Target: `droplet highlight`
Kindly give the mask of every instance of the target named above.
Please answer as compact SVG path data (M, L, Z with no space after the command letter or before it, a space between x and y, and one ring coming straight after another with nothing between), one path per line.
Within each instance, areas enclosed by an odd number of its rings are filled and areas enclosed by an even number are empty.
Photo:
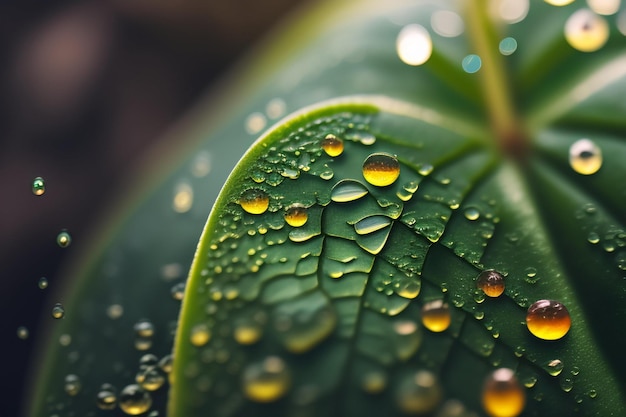
M557 301L551 300L539 300L532 304L528 309L526 319L526 324L529 331L538 338L546 340L557 340L566 335L570 328L571 324L571 320L569 312L563 304Z
M490 297L498 297L503 294L505 288L505 284L503 275L498 272L494 270L485 270L480 273L476 279L476 284L479 289L483 291L486 296Z
M61 231L57 236L56 240L59 247L64 248L68 247L71 243L72 240L70 234L66 231Z
M451 315L449 305L440 299L431 301L423 305L421 310L422 316L422 324L429 330L433 332L443 332L448 328L451 322Z
M416 24L410 24L401 29L396 40L396 50L399 57L404 63L413 66L418 66L423 64L428 61L432 53L432 41L429 33L423 26Z
M565 39L573 48L583 52L593 52L598 50L604 46L609 37L609 26L605 19L588 9L580 9L572 14L566 21L564 31Z
M588 139L580 139L571 145L569 151L569 162L572 169L576 172L583 175L591 175L597 172L602 167L602 153L600 148L592 141Z
M522 413L525 406L526 398L524 390L520 385L512 370L507 368L499 368L487 377L483 387L482 398L482 404L486 413L493 417L515 417Z
M266 192L258 189L250 189L243 192L239 200L239 204L241 205L242 209L251 214L261 214L268 210L269 204L269 197Z
M362 172L364 177L367 182L375 186L381 187L391 185L396 181L400 174L400 166L396 157L386 153L375 153L368 156L364 162Z
M46 277L41 277L38 281L38 287L42 290L47 288L49 283Z

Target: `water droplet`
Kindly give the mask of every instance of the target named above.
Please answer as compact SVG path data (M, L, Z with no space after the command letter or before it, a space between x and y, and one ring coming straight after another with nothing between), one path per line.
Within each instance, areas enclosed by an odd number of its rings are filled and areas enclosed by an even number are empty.
M144 413L149 410L152 404L152 399L149 393L136 384L132 384L125 387L121 392L119 398L119 406L126 414L133 415L138 415Z
M492 3L497 6L497 13L501 19L510 24L517 23L521 21L527 16L529 9L529 0L499 0Z
M499 368L489 375L484 384L482 396L482 402L484 410L492 417L516 417L523 411L526 399L524 391L518 382L512 370L507 368Z
M605 19L588 9L580 9L572 14L566 21L564 31L566 41L575 49L584 52L591 52L596 51L602 48L609 38L609 26Z
M300 227L307 223L308 217L307 209L301 204L295 203L288 208L284 214L284 218L287 223L288 224L293 227Z
M17 334L18 338L24 340L28 338L29 334L29 333L28 329L24 326L19 326L17 329Z
M61 303L56 303L52 309L52 317L56 319L60 319L64 317L65 313L64 307L63 307Z
M242 209L251 214L262 214L268 209L269 205L269 197L266 192L258 189L250 189L243 192L239 200L239 204L241 205Z
M387 382L387 376L382 372L368 372L364 377L362 381L362 387L364 391L370 394L377 394L381 392L386 388Z
M47 278L43 277L41 277L38 282L38 287L41 289L46 289L48 286L48 282Z
M111 410L115 408L117 404L117 393L114 387L110 384L103 384L96 395L96 403L97 407L103 410Z
M286 113L286 105L285 101L279 98L274 98L267 103L266 108L266 112L267 116L271 119L276 119L282 116Z
M418 173L423 176L427 176L433 172L434 168L431 164L428 164L424 163L426 164L421 164L418 169Z
M163 356L159 362L158 361L158 366L166 373L168 374L172 372L173 368L173 357L172 353L167 355Z
M444 10L436 10L431 16L431 26L435 33L444 37L456 37L462 34L464 30L464 23L461 17L455 12Z
M134 324L133 328L137 337L149 338L154 335L154 325L150 321L146 320L141 320Z
M602 167L602 154L600 148L596 146L594 142L588 139L580 139L571 145L569 152L569 163L573 170L578 173L584 175L590 175L595 173Z
M193 190L190 184L186 182L183 182L176 185L174 192L174 196L172 206L175 212L180 213L184 213L188 212L191 208L193 204Z
M467 219L471 221L475 221L476 219L477 221L480 216L480 212L475 208L473 207L469 207L464 210L464 214Z
M418 66L424 64L430 57L432 53L432 41L429 33L423 26L416 24L411 24L402 28L396 40L396 51L401 60L406 64L414 66Z
M39 196L43 195L45 192L45 183L43 178L41 177L37 177L33 180L32 187L32 191L34 195Z
M573 379L568 377L560 380L560 385L563 391L568 392L569 392L573 389L574 383Z
M558 376L562 371L564 367L564 366L563 362L559 359L555 359L550 361L546 364L545 368L550 375L553 376Z
M596 398L597 396L597 391L595 389L591 389L588 393L588 396L591 398Z
M66 347L70 345L71 343L72 338L71 337L69 334L62 334L59 338L59 344L62 346Z
M80 379L76 374L70 374L65 377L64 385L64 389L67 394L71 396L75 396L79 393L82 386Z
M264 403L273 402L284 396L290 387L290 374L283 360L275 356L270 356L260 362L249 365L245 370L243 374L243 385L244 393L248 399L257 402Z
M136 382L139 383L142 388L148 391L155 391L162 387L165 382L165 376L163 372L159 367L155 366L149 366L139 371L136 377Z
M548 340L556 340L562 338L569 331L571 324L571 319L568 311L564 305L558 301L548 300L539 300L532 304L528 309L526 319L526 324L530 332L535 336L541 339Z
M267 122L265 117L262 113L256 112L249 115L246 119L245 124L245 128L248 134L256 134L260 132L265 127Z
M412 280L401 286L396 290L396 294L402 297L408 299L415 299L419 295L421 288L421 282L418 280Z
M514 53L517 49L517 42L515 38L511 37L507 37L503 39L502 39L500 43L499 44L499 50L502 55L508 56Z
M409 375L408 375L401 381L396 394L396 398L398 406L402 411L408 414L426 414L432 412L440 402L442 397L442 390L436 376L431 372L425 370L421 370Z
M480 273L476 279L476 284L478 288L484 292L484 294L490 297L498 297L504 292L505 288L504 278L502 274L494 270L485 270Z
M367 217L357 222L354 226L355 230L357 234L362 235L369 234L385 228L390 225L392 221L389 217L381 215L376 215Z
M185 287L185 282L181 282L172 286L170 291L171 293L172 298L177 301L181 301L184 297Z
M119 319L123 314L123 310L124 312L123 306L122 306L118 304L113 304L107 307L107 314L109 318L114 319Z
M57 243L61 248L65 248L69 246L71 244L71 240L72 240L70 235L67 231L63 230L57 236Z
M482 65L482 60L478 55L474 54L470 54L463 58L462 63L462 67L465 72L471 74L475 73L479 71Z
M545 0L545 2L551 5L556 6L564 6L572 3L575 0Z
M390 185L396 181L400 174L400 166L396 157L386 153L375 153L368 156L364 162L362 172L365 179L370 184L381 187Z
M262 335L262 329L259 325L255 323L243 322L236 325L233 332L233 336L236 341L240 344L245 345L251 345L257 343L260 339Z
M210 340L211 336L211 332L206 324L197 324L191 329L190 340L193 345L199 347L204 346Z
M449 307L447 303L440 299L429 302L423 305L421 310L422 316L422 324L429 330L433 332L443 332L448 328L451 322L451 315Z
M322 139L321 145L322 149L326 152L326 154L332 157L336 157L342 154L344 150L344 145L343 140L339 138L333 134L327 134L323 140Z
M331 192L331 200L335 202L348 202L356 200L368 194L367 188L361 183L357 181L353 180L342 180L336 184L333 188Z
M537 381L537 378L534 376L528 376L523 382L523 383L526 388L530 388L534 387Z

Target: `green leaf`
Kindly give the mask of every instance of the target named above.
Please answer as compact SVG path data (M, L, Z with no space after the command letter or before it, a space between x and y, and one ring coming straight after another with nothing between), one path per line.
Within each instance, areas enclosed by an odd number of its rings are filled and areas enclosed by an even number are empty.
M616 16L605 18L611 31L607 44L594 53L577 52L562 37L566 20L583 5L560 7L532 1L527 18L510 25L492 16L486 3L412 2L368 2L322 3L277 36L273 46L247 65L258 80L246 79L220 101L231 103L233 115L218 130L204 120L184 135L199 141L168 176L156 175L158 187L147 192L77 273L81 280L66 299L66 318L55 327L35 396L34 415L112 415L93 405L102 383L113 383L119 392L134 381L145 352L163 357L172 349L172 336L176 330L175 360L168 406L164 387L151 393L153 409L173 416L228 415L387 415L425 413L436 415L487 415L481 400L484 380L497 368L512 368L526 398L523 415L625 415L626 364L621 358L626 338L619 325L626 319L624 200L626 194L623 98L626 94L625 39L616 26ZM395 47L398 34L407 23L431 28L431 15L440 10L456 10L465 20L465 33L449 39L431 32L434 52L425 64L414 68L400 61ZM540 340L525 326L528 306L540 299L556 300L566 305L573 325L564 337L554 341ZM589 176L575 171L569 161L572 145L586 137L601 151L601 168ZM199 243L190 273L177 330L178 302L170 298L170 287L183 281L206 214L225 179ZM490 268L504 275L505 293L497 298L485 297L476 286L477 275ZM441 300L448 305L451 325L439 333L427 329L423 309ZM156 326L151 348L137 351L133 326L144 317ZM379 182L362 171L369 156L389 168ZM482 67L476 74L464 73L460 62L472 52L482 57ZM497 53L498 44L506 35L516 38L519 49L509 57ZM83 386L74 396L64 392L64 377L76 373ZM322 150L329 133L344 143L340 155ZM264 132L226 180L226 175L251 140ZM113 320L106 310L115 303L125 308L122 317ZM60 335L71 335L70 346L58 345ZM267 130L268 121L296 111ZM194 169L210 159L211 173ZM400 176L387 186L397 165Z

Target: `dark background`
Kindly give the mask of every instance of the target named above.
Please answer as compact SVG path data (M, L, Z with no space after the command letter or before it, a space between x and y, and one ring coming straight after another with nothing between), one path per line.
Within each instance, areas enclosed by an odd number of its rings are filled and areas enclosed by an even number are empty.
M59 270L72 254L72 246L62 250L55 242L56 236L64 227L71 233L74 245L89 240L97 222L114 204L118 193L136 172L138 161L154 146L165 140L163 133L175 123L257 40L301 1L286 0L174 1L135 0L77 1L0 1L0 292L2 351L4 358L0 380L0 417L18 416L33 387L26 386L25 379L36 333L42 330L53 304L47 295L64 280ZM32 195L31 180L41 175L46 180L46 193L39 197ZM30 336L23 341L16 336L19 325L28 328ZM49 288L41 291L37 284L41 276L49 280Z

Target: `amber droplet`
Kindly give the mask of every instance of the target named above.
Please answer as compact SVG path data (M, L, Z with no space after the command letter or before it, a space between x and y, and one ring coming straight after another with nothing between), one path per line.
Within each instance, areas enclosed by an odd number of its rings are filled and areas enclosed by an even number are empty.
M290 226L295 227L301 227L307 222L308 218L308 214L306 208L301 204L296 203L290 206L286 211L284 216L285 220Z
M513 371L507 368L499 368L489 375L484 384L482 398L483 407L488 415L492 417L516 417L523 411L525 404L525 393L516 378Z
M390 185L396 181L400 174L400 166L396 157L386 153L374 153L367 157L363 164L363 176L367 182L373 185L381 187Z
M563 304L557 301L551 300L539 300L532 304L528 309L526 319L526 323L529 331L535 336L541 339L548 340L556 340L561 338L566 335L570 328L571 324L571 320L569 312Z
M443 332L448 328L451 322L451 317L449 305L442 300L438 299L427 303L423 305L421 310L422 314L422 324L429 330L433 332Z
M505 289L504 278L500 273L494 270L486 270L481 272L478 276L476 280L476 284L478 288L484 292L488 297L499 297L503 293Z
M269 205L269 198L267 194L263 191L258 189L250 189L243 192L240 197L239 202L242 208L247 212L251 214L262 214L268 209Z
M333 134L327 134L322 141L321 145L322 149L326 152L326 154L332 157L338 156L342 154L344 150L344 144L342 140Z
M290 386L290 374L284 361L278 357L274 356L270 356L260 362L249 365L244 372L243 377L243 385L244 393L248 399L256 402L265 403L272 402L277 400L286 394Z

